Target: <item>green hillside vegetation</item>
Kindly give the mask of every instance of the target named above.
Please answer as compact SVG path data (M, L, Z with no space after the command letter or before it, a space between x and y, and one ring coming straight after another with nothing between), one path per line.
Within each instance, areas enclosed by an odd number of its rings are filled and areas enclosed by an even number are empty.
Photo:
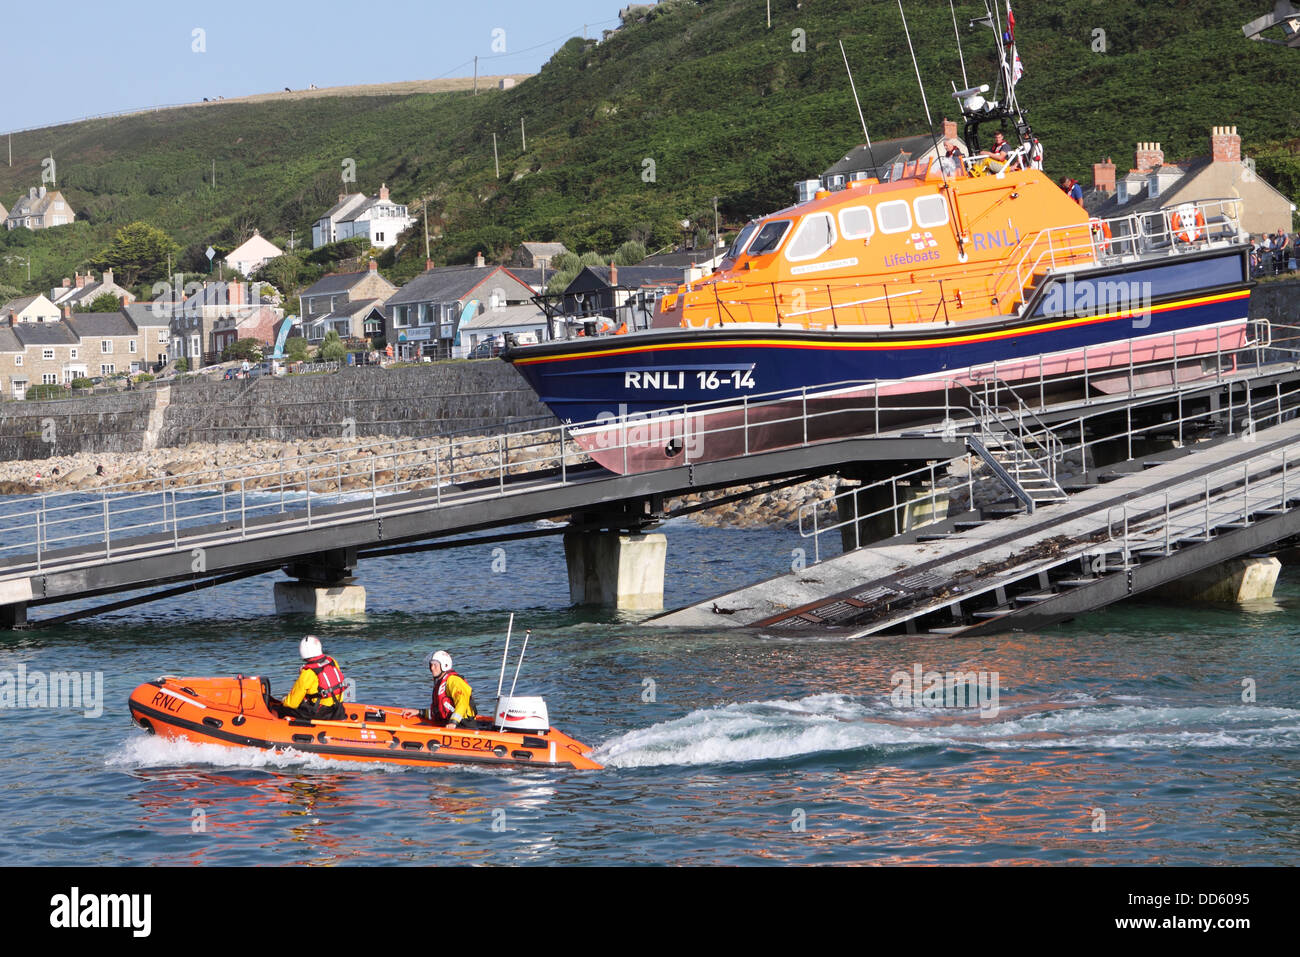
M509 91L311 99L292 103L221 104L80 123L14 135L14 167L0 166L0 200L6 204L39 180L41 158L54 154L60 186L80 217L76 224L35 234L20 229L0 237L0 285L36 291L95 261L123 225L139 220L158 226L181 246L179 269L204 273L208 243L224 254L256 228L283 248L293 232L299 256L279 270L307 281L330 267L307 252L311 223L345 191L375 192L382 181L416 212L427 196L433 259L439 264L470 262L477 251L499 262L521 241L563 241L570 249L611 254L627 239L655 251L700 228L712 229L715 195L726 231L793 201L793 182L817 174L862 139L836 41L844 40L873 139L920 132L925 117L894 0L773 0L773 29L765 28L765 0L674 0L643 21L629 23L601 43L573 38L532 78ZM1243 39L1239 27L1265 10L1265 0L1065 0L1018 6L1018 40L1027 72L1018 89L1047 152L1047 172L1091 181L1091 164L1109 154L1125 169L1139 140L1159 140L1169 160L1206 154L1211 125L1236 124L1261 174L1300 199L1300 108L1295 105L1300 52ZM962 82L947 4L906 3L934 121L955 115L950 82ZM994 79L991 32L965 28L983 4L957 3L970 82ZM399 283L425 268L422 222L379 259L386 276ZM340 181L346 159L355 160L356 183ZM497 132L501 174L494 175L491 133ZM527 123L527 151L520 142L520 117Z

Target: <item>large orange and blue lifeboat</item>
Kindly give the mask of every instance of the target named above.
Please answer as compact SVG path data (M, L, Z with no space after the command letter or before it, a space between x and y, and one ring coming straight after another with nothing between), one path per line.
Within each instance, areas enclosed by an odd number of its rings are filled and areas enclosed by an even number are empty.
M792 445L812 439L862 433L866 415L878 426L881 408L916 411L915 420L939 419L961 387L993 378L1012 385L1033 381L1035 394L1061 390L1104 392L1128 388L1127 370L1138 357L1147 386L1207 374L1203 359L1239 348L1246 337L1250 277L1237 200L1214 200L1099 223L1033 164L1034 140L1022 117L1014 129L1021 141L1004 165L980 156L973 130L983 118L966 114L966 156L895 164L747 224L713 274L664 296L652 328L628 334L583 337L512 348L504 355L593 457L615 472L638 471Z

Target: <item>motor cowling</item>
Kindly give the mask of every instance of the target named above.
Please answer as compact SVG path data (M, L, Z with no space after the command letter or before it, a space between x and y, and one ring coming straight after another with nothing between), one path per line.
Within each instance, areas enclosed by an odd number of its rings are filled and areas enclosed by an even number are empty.
M497 705L494 722L497 727L503 730L535 733L548 731L550 727L548 711L544 699L539 696L515 696L501 698Z

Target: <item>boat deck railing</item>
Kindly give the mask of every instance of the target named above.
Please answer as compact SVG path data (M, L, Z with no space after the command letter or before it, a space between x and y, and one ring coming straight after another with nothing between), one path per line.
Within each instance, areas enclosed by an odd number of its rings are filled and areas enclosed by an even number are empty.
M1176 204L1157 210L1093 220L1085 231L1079 224L1055 227L1024 236L1020 255L1006 265L994 281L994 298L1013 297L1017 308L1023 308L1034 288L1050 274L1075 270L1082 267L1164 259L1214 247L1241 243L1240 218L1241 199L1221 198Z

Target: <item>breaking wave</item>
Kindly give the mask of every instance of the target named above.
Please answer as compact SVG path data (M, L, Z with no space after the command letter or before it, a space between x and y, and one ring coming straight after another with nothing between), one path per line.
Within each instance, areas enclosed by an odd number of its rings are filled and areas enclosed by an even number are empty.
M1300 710L1249 705L1203 706L1121 703L1079 695L1046 701L1005 701L995 716L983 717L977 709L895 708L887 698L866 699L824 693L800 699L737 703L705 709L618 736L600 746L592 757L611 767L714 764L776 760L814 754L871 750L887 753L938 747L1001 749L1048 748L1146 749L1300 746Z

